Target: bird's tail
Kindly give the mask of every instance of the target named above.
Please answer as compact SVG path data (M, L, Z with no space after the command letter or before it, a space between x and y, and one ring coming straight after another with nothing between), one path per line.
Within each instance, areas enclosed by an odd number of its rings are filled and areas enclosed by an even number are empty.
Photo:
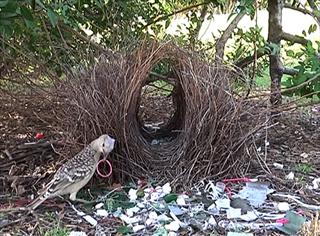
M41 194L41 195L37 197L34 201L31 202L28 206L29 209L34 210L45 201L48 197L45 196L45 194Z

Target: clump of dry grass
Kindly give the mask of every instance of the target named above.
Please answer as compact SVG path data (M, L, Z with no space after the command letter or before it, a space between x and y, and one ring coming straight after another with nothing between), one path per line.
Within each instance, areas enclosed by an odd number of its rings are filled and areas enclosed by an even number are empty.
M258 129L254 121L258 119L253 115L255 107L247 105L240 97L235 98L230 88L230 80L234 77L229 69L221 65L210 64L194 53L180 48L170 43L161 43L151 42L142 44L126 55L111 53L102 55L94 67L86 73L70 78L61 87L66 93L61 92L69 105L65 107L62 117L67 129L75 142L87 143L102 133L109 133L117 139L117 146L112 158L118 178L128 177L137 178L151 178L163 181L170 181L174 184L180 183L184 186L189 186L201 179L229 175L242 175L249 164L247 157L247 144L250 140L251 135ZM157 132L151 133L146 132L138 117L142 87L148 83L149 75L153 67L163 60L169 61L171 69L170 78L175 87L172 95L176 110L167 125ZM166 142L156 145L151 141L168 137Z
M300 233L301 236L319 236L320 234L320 223L319 212L317 212L314 218L309 223L305 223Z

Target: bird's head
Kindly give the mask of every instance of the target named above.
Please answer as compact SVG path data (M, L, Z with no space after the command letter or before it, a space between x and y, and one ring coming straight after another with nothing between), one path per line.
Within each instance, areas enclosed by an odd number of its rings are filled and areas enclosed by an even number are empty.
M111 138L109 135L103 134L105 135L101 135L98 139L94 140L91 144L94 149L100 153L102 153L105 157L114 149L115 139Z

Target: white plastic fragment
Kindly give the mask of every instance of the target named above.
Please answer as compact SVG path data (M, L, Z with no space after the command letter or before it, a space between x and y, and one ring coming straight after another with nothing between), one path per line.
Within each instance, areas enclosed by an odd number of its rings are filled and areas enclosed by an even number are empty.
M152 192L150 195L150 201L158 201L160 197L160 193L158 192Z
M128 217L127 215L123 214L121 214L119 218L127 224L132 224L137 223L141 220L140 219L139 217Z
M277 214L267 213L263 213L259 212L259 217L266 220L275 220L285 218L285 214Z
M258 182L247 182L245 187L239 192L238 196L243 199L247 199L250 203L251 205L255 207L259 207L264 203L267 198L267 194L268 194L274 190L270 189L269 189L267 184Z
M171 189L172 191L170 184L171 183L166 183L166 184L162 186L162 191L164 194L168 194L171 193Z
M165 225L165 228L170 231L174 231L174 232L178 231L180 227L180 223L176 221L173 221L169 224Z
M158 216L157 219L159 222L162 222L171 220L169 217L164 214L162 214Z
M240 216L240 220L241 219L248 222L256 220L258 218L257 214L253 211L249 211L245 214Z
M109 215L108 211L107 211L104 209L99 209L96 211L96 215L104 217L107 217Z
M154 211L153 211L149 213L148 218L146 221L146 225L148 226L154 223L158 220L158 214Z
M208 211L215 211L213 210L217 209L216 205L217 204L213 203L208 207Z
M294 174L295 173L291 172L289 174L285 176L285 179L289 180L293 180L294 178Z
M172 231L168 233L168 236L176 236L179 235L175 232L172 232Z
M133 232L137 232L145 228L145 226L143 225L136 225L132 227Z
M283 169L284 165L279 163L273 163L273 166L277 169Z
M150 212L148 217L151 219L155 220L158 219L158 215L155 211L151 211L153 212Z
M139 212L140 210L140 208L136 206L135 207L129 208L126 210L126 214L130 217L132 217L134 214Z
M99 209L103 207L104 205L104 203L98 203L95 207L95 209Z
M318 189L320 184L320 178L317 178L312 181L313 186L312 189Z
M307 153L303 153L299 155L303 158L308 158L309 155Z
M286 202L280 202L278 203L277 204L277 209L281 212L285 212L289 210L290 210L290 205Z
M261 223L249 222L251 223L245 222L232 222L224 220L220 220L218 224L219 226L227 230L242 230L249 229L253 230L264 229L273 229L275 228L284 225L281 223Z
M130 189L128 193L130 201L135 201L137 198L137 191L139 190L134 189Z
M172 205L173 206L169 205L171 206L168 206L169 210L175 215L177 216L181 215L185 213L185 211L180 208L180 207Z
M89 215L85 215L83 218L89 223L94 226L96 226L98 222L92 217Z
M276 196L286 197L293 200L299 204L301 206L311 210L316 210L316 211L320 210L320 206L316 205L312 205L304 203L297 199L297 197L289 195L281 194L273 194Z
M183 194L184 195L179 195L176 201L179 206L186 206L186 201L184 200L188 198L188 196Z
M212 181L209 181L207 185L205 186L204 191L205 193L209 194L210 198L213 200L214 200L218 199L219 195L220 192L217 189L215 185Z
M143 208L145 208L145 204L142 202L138 202L136 206L142 209Z
M89 215L87 215L83 212L79 210L77 210L73 204L69 203L70 205L77 214L78 215L80 216L93 226L96 226L97 225L97 221L92 217Z
M69 234L69 236L86 236L88 235L84 232L80 231L71 231Z
M241 209L239 208L235 208L229 207L231 208L227 209L227 218L230 219L240 218L241 214Z
M253 234L251 233L244 233L240 232L242 233L238 232L228 232L227 236L253 236Z
M214 203L216 203L216 207L219 209L229 209L230 207L230 199L226 198L222 199L216 199L218 200Z
M214 217L212 216L211 215L208 221L209 224L213 226L216 226L217 224L217 223Z

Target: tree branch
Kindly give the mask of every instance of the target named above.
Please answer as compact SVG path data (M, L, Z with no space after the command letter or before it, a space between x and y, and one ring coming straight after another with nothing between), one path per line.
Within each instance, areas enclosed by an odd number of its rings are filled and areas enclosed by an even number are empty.
M320 74L316 74L316 75L302 83L298 85L285 89L282 90L283 93L291 92L304 87L305 86L309 84L309 83L319 79L320 78Z
M217 61L221 61L223 60L225 45L227 41L230 37L237 26L239 22L243 17L245 14L245 12L243 11L236 15L236 16L231 22L228 26L224 31L223 33L216 43L216 59Z
M319 27L320 25L320 21L319 8L316 4L314 0L308 0L306 1L310 4L309 5L312 9L314 18L317 20Z
M292 5L287 3L283 5L285 6L284 7L289 9L303 13L303 14L312 16L320 27L320 17L316 14L313 12L317 10L317 6L315 4L313 0L311 1L307 1L309 2L309 6L314 10L312 11L310 11L307 9L299 7L296 7Z
M306 9L298 7L293 6L290 4L286 3L284 6L284 8L287 8L293 10L298 11L304 14L308 14L309 15L314 16L312 12Z
M242 69L246 67L251 64L254 60L255 59L254 55L249 55L251 56L248 56L236 62L235 63L236 66ZM258 50L257 53L257 59L258 59L267 54L267 51L265 50Z
M285 74L293 76L297 75L299 72L299 70L292 68L284 67L283 70L283 74Z
M289 41L291 42L300 44L305 46L310 41L300 36L294 35L284 32L283 31L281 39L282 38L284 40Z
M211 1L204 1L204 2L192 5L186 7L175 11L171 13L165 15L159 16L153 19L143 27L144 29L151 25L163 20L167 19L169 17L180 13L185 12L197 7L211 3Z

